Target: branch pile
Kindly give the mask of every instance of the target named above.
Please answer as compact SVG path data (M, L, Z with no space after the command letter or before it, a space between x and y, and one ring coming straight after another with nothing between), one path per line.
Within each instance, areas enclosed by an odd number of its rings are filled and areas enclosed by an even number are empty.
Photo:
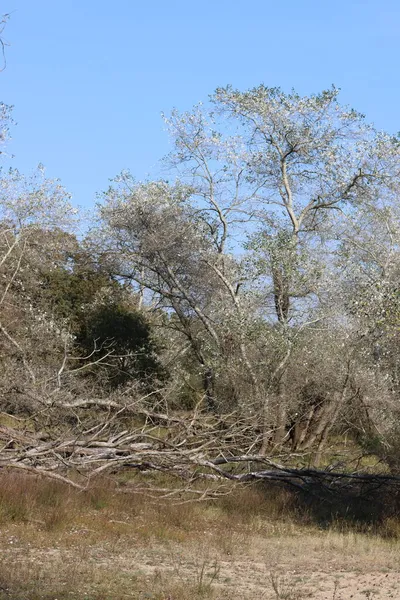
M75 418L74 426L55 427L51 433L32 432L26 427L0 427L0 469L18 469L60 480L83 490L94 477L107 473L114 476L124 471L133 470L145 475L160 472L177 478L181 489L195 493L193 483L202 480L210 482L210 495L216 485L232 482L242 483L256 481L278 482L307 493L328 496L343 495L364 496L388 486L400 488L400 477L393 475L356 472L340 472L327 468L323 470L295 468L284 463L293 462L293 457L280 455L280 463L269 456L256 453L261 444L261 430L257 439L257 425L251 417L245 420L234 413L227 415L213 415L197 410L190 414L170 414L147 409L141 401L122 404L116 401L86 400L63 403L63 409ZM59 413L61 405L48 409Z

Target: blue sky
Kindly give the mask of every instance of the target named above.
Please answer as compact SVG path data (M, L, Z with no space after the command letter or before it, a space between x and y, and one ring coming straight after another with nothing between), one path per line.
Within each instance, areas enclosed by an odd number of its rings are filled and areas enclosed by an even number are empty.
M128 167L139 180L157 172L157 161L168 151L169 141L159 114L174 107L184 110L208 96L216 87L228 84L244 89L263 83L270 86L279 86L288 91L293 87L302 95L318 92L334 83L342 89L341 100L364 113L379 128L394 132L400 131L400 2L396 0L288 0L281 2L274 0L205 0L198 2L191 0L0 0L0 13L13 13L4 34L10 45L7 49L7 68L0 76L0 100L15 106L14 117L18 124L14 129L10 151L15 155L13 165L28 173L41 161L50 177L59 177L78 204L89 207L94 203L96 193L107 188L109 179Z

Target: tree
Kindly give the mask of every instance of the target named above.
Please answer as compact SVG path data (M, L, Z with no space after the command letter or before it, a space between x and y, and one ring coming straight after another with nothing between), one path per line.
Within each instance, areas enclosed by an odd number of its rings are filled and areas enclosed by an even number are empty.
M268 88L262 85L244 93L228 88L217 89L213 99L219 113L241 125L242 160L245 166L247 180L257 189L254 193L261 209L257 214L265 241L265 252L269 257L274 301L277 319L281 322L287 321L290 316L291 301L297 297L296 290L291 288L295 273L294 263L299 267L303 262L301 252L308 254L319 251L318 238L330 236L330 214L334 211L343 211L368 199L374 201L383 194L392 194L398 170L399 139L375 131L365 120L364 116L338 104L338 89L333 88L311 97L301 97L294 92L286 94L277 88Z
M189 345L200 366L206 398L210 407L215 406L214 389L219 368L218 363L226 358L226 339L230 323L236 322L236 340L242 361L247 368L246 379L254 377L253 370L246 353L241 334L240 323L245 317L233 280L238 276L239 268L234 259L219 252L214 236L192 199L193 193L191 187L179 185L171 186L165 182L154 182L146 184L135 184L125 175L106 194L106 203L100 208L103 227L101 234L96 231L95 238L103 253L105 248L109 267L115 274L136 283L138 292L150 294L149 300L157 307L168 312L172 310L175 317L168 324L178 330Z
M286 340L276 379L272 384L280 406L277 427L278 439L284 438L287 421L282 385L286 369L290 368L289 356L293 345L294 330L318 319L332 317L332 305L326 306L327 291L324 270L332 267L332 251L335 245L336 233L333 228L333 213L351 214L357 207L369 203L374 205L383 197L393 199L397 193L398 179L399 139L375 131L359 113L340 106L337 100L338 91L334 88L304 99L294 92L285 95L280 89L259 87L244 93L228 88L218 89L213 99L219 113L239 122L245 128L241 138L243 159L247 170L247 181L257 186L256 197L261 203L259 232L251 237L250 247L255 251L258 262L264 257L265 273L269 278L276 317L283 336ZM269 408L267 404L265 413L270 420ZM324 304L328 312L322 310Z
M60 182L45 180L42 168L29 180L14 169L0 178L0 359L2 372L0 389L10 413L20 410L43 425L45 416L58 436L47 443L32 434L6 433L7 456L0 464L62 478L80 487L66 476L73 467L90 476L129 467L147 471L168 471L190 483L201 477L215 481L284 480L305 490L317 480L330 491L344 480L343 474L292 469L293 452L313 455L314 466L320 464L332 433L350 432L361 447L382 457L393 471L399 468L398 398L400 377L398 350L400 309L398 282L400 267L399 188L400 138L378 132L359 114L340 105L335 88L307 97L263 86L244 92L226 88L217 89L208 108L201 105L184 114L175 111L166 119L175 145L166 160L169 180L137 182L124 171L103 195L96 226L82 244L73 233L74 211ZM348 480L358 494L361 485L398 482L397 478L353 474ZM5 139L10 122L9 109L1 105L0 117ZM287 465L270 459L276 450L283 456L288 449ZM178 403L187 390L191 390L192 402ZM190 411L173 413L177 405ZM175 376L166 383L166 370ZM232 472L231 464L244 466Z
M116 388L134 380L139 380L148 384L156 378L160 380L165 378L165 373L158 359L156 344L152 338L150 325L146 320L144 314L123 304L118 304L114 302L109 303L93 305L81 322L76 337L76 343L80 351L88 355L95 351L98 357L107 357L106 361L95 364L91 371L104 373L111 388Z
M16 389L20 398L31 396L30 404L34 404L33 398L45 388L48 379L56 376L65 347L69 343L68 332L59 327L45 311L34 303L35 291L40 280L39 274L46 264L50 270L60 253L60 242L59 227L64 224L66 228L74 219L74 210L69 203L69 197L57 181L45 180L42 169L30 179L24 177L15 169L0 179L1 196L0 201L0 304L1 308L0 335L2 371L1 392L5 397L12 396L11 391Z
M294 92L286 94L279 89L261 86L243 93L228 87L218 89L212 98L211 110L199 105L192 112L180 114L175 110L166 120L173 137L174 149L165 161L180 179L173 185L164 182L134 183L125 173L105 195L105 204L100 210L107 256L116 258L115 272L133 281L154 305L175 315L175 325L187 340L202 369L209 405L216 405L215 379L235 380L234 372L248 384L240 402L250 410L263 411L265 437L264 451L274 430L275 444L286 440L290 420L288 401L288 383L294 367L306 377L306 369L299 370L293 353L308 329L321 323L326 335L348 334L334 325L339 314L334 302L337 289L331 286L332 272L337 276L338 215L348 218L364 205L378 205L383 196L389 202L396 198L398 182L399 139L375 131L360 114L339 104L335 87L311 97L301 97ZM257 339L260 318L270 324L262 328L265 342ZM344 361L343 383L351 351Z

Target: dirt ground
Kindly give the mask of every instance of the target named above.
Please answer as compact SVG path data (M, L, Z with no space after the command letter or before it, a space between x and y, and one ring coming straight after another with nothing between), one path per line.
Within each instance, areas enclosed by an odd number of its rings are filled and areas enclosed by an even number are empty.
M1 532L2 566L14 582L25 581L27 594L34 581L31 596L18 596L19 600L34 598L60 598L63 586L69 598L125 598L175 600L198 598L302 600L308 598L316 600L331 600L400 599L400 544L360 535L326 532L301 535L291 532L286 535L242 535L234 533L218 540L211 531L205 531L204 536L194 540L149 539L146 544L140 539L130 538L120 523L117 537L106 542L90 540L90 531L76 529L63 534L49 548L47 535L36 538L33 529L31 540L18 538L18 527L9 526ZM12 589L2 585L3 598L17 598Z

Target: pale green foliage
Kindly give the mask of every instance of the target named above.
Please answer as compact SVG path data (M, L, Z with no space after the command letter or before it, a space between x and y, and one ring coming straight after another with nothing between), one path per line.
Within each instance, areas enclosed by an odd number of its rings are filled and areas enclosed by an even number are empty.
M204 215L219 253L233 248L238 255L238 246L246 235L251 239L247 246L256 254L249 260L265 267L264 274L258 268L258 277L270 277L270 293L275 294L275 301L288 307L277 316L285 321L299 304L290 300L300 297L303 311L306 296L314 294L310 304L315 305L319 285L337 233L332 227L332 217L337 210L350 214L354 207L367 202L375 203L382 196L393 199L398 187L399 140L374 130L358 112L339 105L337 88L333 88L315 96L302 97L295 93L285 94L281 89L261 86L242 93L229 87L218 89L212 97L213 108L198 105L190 112L179 114L176 110L166 119L176 147L167 161L193 189L200 213ZM253 288L255 272L251 267L242 273ZM311 318L308 309L303 317Z
M70 197L58 180L46 179L43 166L39 165L37 171L30 177L26 177L17 170L13 169L3 174L0 180L0 220L11 225L16 232L27 227L37 226L43 229L48 229L71 226L76 219L77 211L70 203Z
M32 177L24 177L16 169L2 174L0 180L0 313L0 339L2 376L0 380L0 393L6 397L11 410L36 405L33 397L43 400L48 392L47 384L54 387L56 376L65 355L72 345L72 339L67 330L53 320L53 315L34 300L43 282L42 272L55 268L75 241L66 231L74 225L77 211L71 207L69 196L57 180L45 179L43 167L38 170Z
M97 242L101 239L102 249L107 248L107 261L114 264L115 271L121 276L135 281L139 289L146 290L156 298L158 305L175 311L182 325L189 326L190 319L198 318L216 344L218 338L212 323L223 304L223 287L216 271L218 258L212 238L204 220L191 200L192 189L178 183L171 185L165 182L135 183L125 175L105 195L106 202L100 209L103 227L92 236Z
M154 305L167 310L176 329L190 340L192 350L201 364L211 363L215 374L236 381L243 380L243 368L250 377L255 398L267 397L295 362L299 380L307 375L307 364L290 357L300 339L304 342L308 327L312 338L317 323L325 336L330 326L343 341L347 357L354 335L339 324L351 321L346 314L346 288L340 274L347 261L344 244L338 243L341 223L345 221L349 236L356 213L365 214L367 205L377 206L382 199L391 203L397 190L398 139L378 132L359 113L338 104L338 89L333 88L317 95L305 97L262 86L242 93L229 87L217 90L211 99L211 106L199 104L192 111L181 113L175 110L165 119L175 147L165 160L176 180L173 185L162 181L136 184L125 172L107 193L105 205L100 209L102 224L96 235L98 245L107 248L107 262L114 262L115 272L134 281L137 290ZM268 364L268 374L263 373L263 365ZM253 334L259 329L262 339ZM274 329L277 320L281 328Z
M180 299L182 295L179 290L180 284L192 294L201 293L197 279L206 266L206 261L212 253L212 243L202 221L189 201L191 189L178 183L172 186L162 181L136 184L125 175L116 182L116 187L110 188L105 197L106 203L100 209L101 218L106 226L101 233L109 248L108 255L117 262L120 274L130 276L161 296L168 306L170 298ZM191 309L189 300L187 310Z
M301 97L295 93L285 94L279 89L260 86L244 93L228 88L218 90L213 98L218 110L243 124L245 129L242 135L246 143L246 156L252 176L259 178L261 189L273 193L270 200L285 205L287 201L287 190L281 190L282 180L282 162L286 163L288 177L300 207L302 201L313 203L307 212L320 206L357 198L357 182L361 179L371 179L378 174L377 159L381 159L388 146L392 148L391 140L383 140L365 121L363 116L340 105L337 100L338 90L333 88L315 96ZM379 176L384 175L381 169Z
M0 101L0 155L4 152L3 148L9 137L9 128L12 123L11 112L11 107L7 105Z

